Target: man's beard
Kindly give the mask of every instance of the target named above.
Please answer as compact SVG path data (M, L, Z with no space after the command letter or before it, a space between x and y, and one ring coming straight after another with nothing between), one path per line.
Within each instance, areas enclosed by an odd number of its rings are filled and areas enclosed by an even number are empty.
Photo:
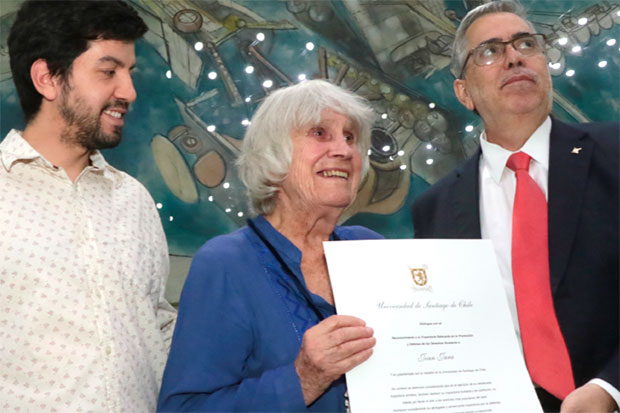
M128 108L128 103L118 100L107 103L98 113L87 105L80 96L76 96L72 104L69 103L69 92L71 88L63 89L60 105L60 113L66 125L61 134L63 141L73 145L78 145L90 151L101 149L114 148L120 143L122 136L122 127L116 126L112 133L105 133L101 127L101 115L104 110L113 107L119 107Z

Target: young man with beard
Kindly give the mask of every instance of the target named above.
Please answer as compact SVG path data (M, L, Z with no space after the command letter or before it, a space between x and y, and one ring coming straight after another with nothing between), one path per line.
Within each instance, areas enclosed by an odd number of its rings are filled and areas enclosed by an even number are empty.
M0 405L3 411L154 411L176 312L163 298L169 264L166 241L155 205L147 190L133 178L107 164L99 150L119 145L125 116L136 95L130 74L135 64L134 42L148 30L136 12L123 1L26 1L19 10L8 40L11 69L27 124L23 133L12 129L0 145L0 347Z
M612 412L620 405L620 385L618 351L619 339L619 200L619 144L620 128L618 123L566 124L550 116L552 105L552 86L545 53L545 40L526 19L523 7L511 2L499 1L485 4L469 12L457 30L452 55L452 72L455 76L454 90L461 103L481 116L485 127L479 152L432 187L413 204L412 213L415 235L420 238L485 238L493 241L517 335L522 346L527 367L545 411L580 412Z

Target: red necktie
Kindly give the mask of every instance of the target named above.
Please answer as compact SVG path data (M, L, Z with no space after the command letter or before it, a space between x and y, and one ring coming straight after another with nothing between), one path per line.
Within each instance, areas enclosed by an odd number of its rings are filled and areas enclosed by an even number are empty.
M507 167L515 171L517 183L514 203L512 229L512 269L519 323L526 362L532 380L550 393L562 400L575 388L571 364L567 348L555 314L551 291L549 265L547 205L544 193L528 173L531 157L522 152L514 153L508 160Z

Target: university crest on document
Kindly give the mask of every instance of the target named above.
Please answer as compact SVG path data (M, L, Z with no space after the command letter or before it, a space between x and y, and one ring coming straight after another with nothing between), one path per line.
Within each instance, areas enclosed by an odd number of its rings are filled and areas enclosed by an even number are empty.
M428 268L425 264L424 266L409 267L413 282L413 289L416 291L425 291L432 292L432 287L429 283Z

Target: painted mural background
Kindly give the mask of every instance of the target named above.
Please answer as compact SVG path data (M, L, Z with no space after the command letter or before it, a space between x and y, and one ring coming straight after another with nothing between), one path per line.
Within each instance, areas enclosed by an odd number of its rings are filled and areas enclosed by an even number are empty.
M323 78L368 98L377 114L370 153L371 169L354 204L346 211L347 223L365 225L390 238L405 238L414 235L408 209L417 196L477 149L482 125L479 118L461 106L452 93L453 78L448 69L453 35L461 17L481 0L287 0L129 0L149 26L149 33L136 44L137 66L134 78L138 99L127 116L122 145L104 153L108 161L143 182L156 201L168 239L172 262L170 297L175 302L192 255L207 239L237 229L248 219L245 195L234 165L244 131L259 102L274 89L312 78ZM548 59L555 87L554 116L567 121L620 120L620 6L618 2L589 0L522 0L533 23L549 39ZM24 129L23 119L10 73L6 39L20 0L0 0L0 140L12 128Z

